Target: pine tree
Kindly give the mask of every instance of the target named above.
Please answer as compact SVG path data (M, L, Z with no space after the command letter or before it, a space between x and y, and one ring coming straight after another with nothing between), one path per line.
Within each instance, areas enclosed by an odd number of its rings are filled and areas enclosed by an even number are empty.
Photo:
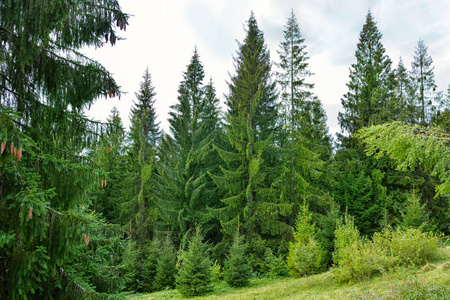
M355 144L351 139L351 135L357 132L360 128L374 124L378 124L383 123L391 119L390 111L392 111L392 94L393 74L391 71L391 61L385 53L385 49L381 42L382 35L378 29L370 11L366 17L366 21L360 34L359 42L355 53L356 61L350 68L350 80L347 86L349 90L341 100L344 112L339 112L338 118L341 128L342 133L338 135L341 142L345 146ZM343 135L345 131L350 135L350 138Z
M99 219L90 214L88 209L92 199L88 196L99 187L104 174L89 158L82 154L84 150L91 149L98 144L102 133L106 131L107 125L90 120L83 115L83 110L91 105L97 97L102 95L112 97L120 93L117 85L109 72L96 62L84 56L78 51L81 47L103 45L105 38L113 44L117 41L116 29L126 29L128 16L122 12L117 0L84 3L58 2L12 1L5 1L0 4L0 54L1 58L0 87L0 122L2 146L9 146L2 153L0 160L0 215L0 239L2 243L0 250L0 299L33 299L68 298L74 299L103 298L107 295L96 293L92 277L84 277L82 272L91 271L82 257L88 257L99 244L100 239L106 245L118 230L108 227ZM121 289L106 281L96 290L109 292ZM115 254L108 251L110 255L103 256L103 265L108 264ZM100 265L93 261L92 267Z
M230 286L237 287L241 287L249 285L249 280L251 276L251 269L247 262L247 258L245 254L244 240L242 236L241 237L238 230L230 247L229 254L225 263L224 274L224 279Z
M176 286L180 293L186 297L191 297L205 294L206 293L211 290L211 282L212 278L211 267L212 263L209 257L209 246L203 242L204 237L202 235L200 227L197 227L194 233L192 233L188 241L187 250L183 250L178 258L179 262L179 270L176 279Z
M136 95L137 100L131 110L131 126L130 130L131 148L129 155L130 164L129 165L128 176L131 181L128 185L128 195L130 200L122 203L122 211L131 225L134 239L142 243L142 242L151 240L157 217L157 210L154 198L154 181L156 148L160 135L159 123L156 120L157 116L154 108L156 94L153 87L150 74L148 69L146 69L143 76L139 91Z
M282 218L289 215L293 206L289 204L281 204L275 195L272 184L277 173L278 163L276 150L273 140L279 130L275 85L271 80L271 64L268 50L264 43L263 33L258 29L256 20L252 12L247 24L245 42L239 45L239 50L235 59L236 74L231 77L227 99L226 132L230 145L230 151L216 146L216 148L226 165L221 167L223 175L210 174L219 188L225 195L222 201L224 206L217 209L211 209L211 213L221 222L224 235L233 236L238 220L242 220L242 227L250 242L249 248L258 247L263 233L266 237L279 236L289 231L289 227ZM258 255L263 259L264 252L264 246Z
M159 166L159 192L158 201L161 208L163 221L170 226L171 230L176 230L182 236L197 224L205 223L207 219L206 212L206 205L213 205L215 188L212 184L211 179L206 177L206 172L214 168L213 164L217 159L212 147L212 141L219 128L218 103L211 80L207 86L203 85L204 71L196 48L179 87L178 103L171 107L169 123L172 136L166 135L160 153L161 162Z
M417 115L416 118L416 122L422 125L429 124L434 109L433 102L436 96L435 94L436 86L434 78L434 68L432 65L433 61L427 51L427 47L423 40L419 39L418 44L415 51L414 60L411 64L412 69L411 74L411 79L415 90L414 97Z

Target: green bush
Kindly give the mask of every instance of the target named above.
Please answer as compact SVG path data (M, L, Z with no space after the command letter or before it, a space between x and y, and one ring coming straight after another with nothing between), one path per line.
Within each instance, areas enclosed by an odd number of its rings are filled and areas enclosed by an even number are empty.
M381 233L376 233L373 238L374 243L377 248L385 250L392 256L397 258L399 265L406 266L415 266L419 267L436 258L439 252L441 240L440 236L431 232L422 232L420 228L405 228L407 229L385 230Z
M413 228L392 230L386 229L383 232L374 234L372 241L361 239L352 219L346 217L345 223L339 222L335 232L336 238L336 247L334 255L334 262L337 267L336 272L336 276L339 281L343 282L368 279L377 274L387 272L402 266L408 267L413 266L419 267L431 260L435 259L439 252L440 237L432 232L425 233L418 229Z

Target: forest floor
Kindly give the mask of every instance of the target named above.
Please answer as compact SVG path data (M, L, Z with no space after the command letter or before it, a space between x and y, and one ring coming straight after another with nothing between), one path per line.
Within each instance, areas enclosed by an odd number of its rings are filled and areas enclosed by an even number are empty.
M415 293L419 291L433 291L450 286L450 245L442 251L439 259L419 269L403 269L396 272L381 275L366 281L343 284L337 281L333 270L321 274L299 278L279 278L275 279L263 278L253 279L249 287L243 288L231 288L222 282L215 284L212 292L205 296L194 298L198 299L238 300L306 299L385 299L388 295L389 299L400 297L392 295L401 291ZM174 299L185 299L177 290L168 290L149 294L133 295L128 300L151 300ZM434 299L450 299L450 293L447 298L438 297ZM414 297L405 299L425 299Z

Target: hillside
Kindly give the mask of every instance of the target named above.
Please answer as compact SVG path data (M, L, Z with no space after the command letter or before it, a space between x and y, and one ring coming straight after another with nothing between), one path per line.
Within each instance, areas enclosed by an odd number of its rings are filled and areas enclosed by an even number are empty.
M434 295L439 295L433 299L450 299L450 264L450 246L442 250L442 255L440 259L418 270L407 269L377 277L371 280L352 284L339 284L334 278L333 270L317 275L301 278L265 279L254 279L250 287L239 289L232 289L221 284L215 286L214 292L206 296L194 299L233 299L237 300L256 299L374 299L430 299ZM187 299L174 290L160 292L129 297L130 300ZM410 294L409 298L401 298L406 294Z

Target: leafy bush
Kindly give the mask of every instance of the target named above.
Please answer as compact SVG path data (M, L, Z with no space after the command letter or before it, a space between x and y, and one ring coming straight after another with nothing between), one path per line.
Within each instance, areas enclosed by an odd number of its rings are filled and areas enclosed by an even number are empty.
M397 258L399 264L403 266L421 266L430 261L436 258L439 252L440 244L441 240L440 236L431 232L422 232L420 228L406 228L408 229L386 230L381 233L376 233L373 238L376 247L385 250L391 255Z
M439 252L440 237L430 232L426 234L419 229L412 228L392 230L386 229L383 232L374 234L372 241L360 239L358 231L351 218L346 217L345 223L339 223L336 230L336 249L334 255L334 262L338 267L336 271L338 280L342 282L354 280L362 280L371 278L375 274L386 272L401 266L421 266L430 260L435 259Z

